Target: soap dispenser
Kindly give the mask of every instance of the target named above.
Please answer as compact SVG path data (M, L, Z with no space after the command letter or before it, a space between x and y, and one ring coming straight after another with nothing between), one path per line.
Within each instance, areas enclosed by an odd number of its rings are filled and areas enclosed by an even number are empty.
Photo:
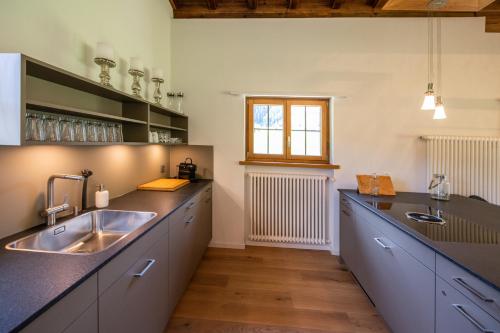
M97 184L98 191L95 192L95 206L98 208L103 208L108 206L109 204L109 192L108 190L104 190L104 186L103 184L99 184L98 186Z

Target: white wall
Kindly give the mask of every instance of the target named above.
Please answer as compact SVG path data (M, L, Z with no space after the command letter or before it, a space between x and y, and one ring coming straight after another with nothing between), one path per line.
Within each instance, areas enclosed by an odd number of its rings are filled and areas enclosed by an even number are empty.
M114 47L117 66L111 73L114 88L130 92L131 80L128 70L130 57L138 56L143 59L146 70L145 80L149 83L149 72L153 66L163 67L168 85L171 78L170 71L171 61L170 49L172 8L166 0L62 0L0 0L0 52L20 52L83 76L98 80L99 68L93 61L96 43L100 41L108 42ZM151 82L145 88L147 97L152 96L153 91Z
M345 95L348 99L336 100L334 115L334 161L343 168L335 173L337 188L355 188L355 173L387 172L393 177L397 190L426 191L424 145L416 139L421 134L500 135L500 34L485 34L483 18L450 18L443 21L443 95L448 114L448 120L432 121L432 113L419 110L426 83L426 20L417 18L338 18L334 19L277 19L173 20L173 87L185 92L185 107L190 117L190 144L214 144L214 243L238 247L244 243L244 167L238 165L238 161L244 159L244 98L223 94L227 90L249 93L312 95ZM338 250L338 240L334 238L333 251Z
M141 55L148 70L153 66L163 67L168 81L170 77L171 8L166 0L156 0L0 0L0 52L20 52L94 80L98 80L98 67L93 62L95 44L99 41L106 41L113 45L118 59L118 67L112 71L112 82L115 88L130 92L130 79L127 73L129 57ZM91 168L95 172L89 182L89 203L93 204L92 196L96 183L105 183L113 198L135 189L137 184L162 176L160 166L165 164L168 168L169 152L168 147L154 146L67 147L37 146L33 147L0 147L0 210L3 214L0 225L0 238L26 229L43 221L37 214L44 206L47 178L53 173L77 173L84 168ZM61 202L64 193L70 194L70 204L79 204L80 183L58 181L56 187L57 203Z

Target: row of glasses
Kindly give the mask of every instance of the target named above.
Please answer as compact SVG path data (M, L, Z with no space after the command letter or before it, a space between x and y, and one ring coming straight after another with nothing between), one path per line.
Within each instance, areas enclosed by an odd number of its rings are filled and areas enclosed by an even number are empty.
M119 142L123 142L123 131L122 124L69 116L62 116L50 113L28 111L26 115L26 120L25 139L28 141L53 142L108 142L112 143Z
M152 143L160 143L175 144L182 143L182 139L180 138L171 137L171 135L170 131L158 130L153 130L149 132L149 142Z

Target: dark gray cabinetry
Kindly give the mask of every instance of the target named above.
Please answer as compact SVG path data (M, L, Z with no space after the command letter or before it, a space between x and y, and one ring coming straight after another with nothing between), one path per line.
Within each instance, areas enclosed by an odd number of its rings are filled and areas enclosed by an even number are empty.
M99 332L162 332L168 320L168 237L156 242L147 252L99 298Z
M211 185L208 185L204 190L173 213L169 218L170 229L169 236L170 247L169 272L169 294L170 302L169 315L173 312L174 308L186 289L194 272L204 253L211 239L212 231L211 200Z
M467 333L471 332L496 333L500 332L500 322L496 320L461 293L438 276L436 282L436 333Z
M359 281L393 332L417 333L434 331L434 317L435 273L420 261L406 248L400 246L399 235L386 227L385 222L358 204L341 196L340 230L341 236L341 256ZM427 261L429 257L425 249L417 248L417 255L423 253Z
M480 280L440 255L437 255L436 268L436 274L450 285L469 299L484 311L488 313L498 321L500 321L500 292Z
M48 332L55 333L59 332L70 333L89 333L98 332L97 317L98 319L97 304L97 275L95 274L78 287L58 302L34 321L21 331L24 333L31 333Z

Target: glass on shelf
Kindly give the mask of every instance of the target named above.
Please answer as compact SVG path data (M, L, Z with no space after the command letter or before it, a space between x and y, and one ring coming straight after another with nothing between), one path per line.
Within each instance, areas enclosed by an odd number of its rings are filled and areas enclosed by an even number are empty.
M59 126L59 122L58 118L52 115L48 115L46 116L42 116L45 117L44 123L44 127L45 137L44 141L53 142L59 142L61 139L61 134Z
M167 95L167 108L172 109L170 110L175 110L176 106L176 94L173 92L168 92Z
M115 124L116 136L116 142L122 142L124 141L123 136L123 128L122 124Z
M75 134L74 141L79 142L86 142L87 140L86 131L87 133L87 123L85 120L81 119L76 119L74 125L74 130Z
M182 92L178 92L176 95L176 108L177 112L181 113L181 114L185 113L183 111L182 105L184 94Z
M60 117L59 119L60 131L60 140L64 142L73 142L74 140L74 120L68 117Z
M106 126L107 142L116 142L115 125L111 123L107 123Z
M87 141L90 142L97 142L97 135L95 122L91 121L89 121L85 124L87 124L86 129L87 127Z

